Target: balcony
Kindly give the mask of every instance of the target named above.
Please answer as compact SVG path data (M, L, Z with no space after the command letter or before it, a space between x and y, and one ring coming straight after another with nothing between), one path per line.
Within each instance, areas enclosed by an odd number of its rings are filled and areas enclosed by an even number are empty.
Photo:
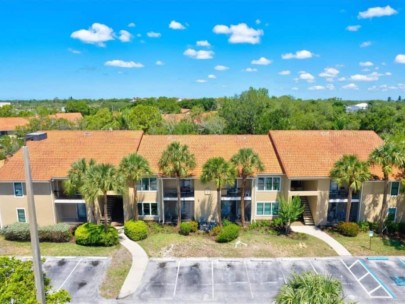
M184 198L193 198L194 196L194 188L186 187L182 187L180 188L181 192L181 197ZM164 194L164 198L167 199L176 198L177 200L177 189L169 188L165 188L163 192Z
M333 189L333 190L331 189L329 193L329 200L343 200L347 199L348 195L348 189L343 188L337 190ZM360 198L360 192L355 192L357 193L352 193L352 199L355 200L359 200Z
M62 190L55 190L53 191L55 199L60 199L67 200L71 199L72 200L80 200L82 199L82 195L78 194L69 195L67 194Z
M223 196L221 197L229 197L233 198L237 197L241 197L241 188L228 188L230 189L226 189L226 193L221 195ZM251 189L249 188L247 189L245 189L245 199L246 197L250 198L251 196Z

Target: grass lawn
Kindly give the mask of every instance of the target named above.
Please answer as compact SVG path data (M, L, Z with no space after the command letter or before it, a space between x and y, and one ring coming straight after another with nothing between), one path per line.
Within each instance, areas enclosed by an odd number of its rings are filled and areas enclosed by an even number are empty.
M111 256L122 246L120 245L109 247L90 247L82 246L78 245L73 242L65 243L53 243L43 242L45 243L40 243L41 253L42 256ZM31 256L31 242L24 242L8 241L4 239L4 236L0 236L0 256Z
M236 240L229 243L216 243L210 236L197 234L188 236L183 236L176 233L159 233L150 235L147 239L137 242L143 247L150 257L234 257L238 258L251 257L297 257L320 256L334 256L337 254L327 244L317 239L310 236L305 240L295 240L289 237L282 235L278 236L256 231L241 231L239 238L241 242L248 244L245 246L241 245L235 248Z
M343 236L338 233L334 232L329 232L329 234L344 246L353 255L357 256L380 255L397 255L397 256L405 254L405 242L397 239L382 239L378 236L373 237L371 241L371 251L369 248L370 243L370 239L368 233L360 232L358 236L354 237L349 237Z
M117 298L119 294L121 288L130 269L132 262L132 257L128 250L124 247L122 247L115 252L113 256L105 277L100 289L100 295L106 298Z

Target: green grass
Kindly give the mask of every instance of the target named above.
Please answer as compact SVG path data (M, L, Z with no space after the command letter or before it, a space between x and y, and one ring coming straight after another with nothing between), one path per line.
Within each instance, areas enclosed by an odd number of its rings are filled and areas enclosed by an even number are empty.
M405 255L405 242L398 239L389 238L385 239L381 238L377 235L371 239L371 251L370 248L370 239L367 233L361 232L355 237L349 237L343 236L338 233L334 232L329 232L329 234L339 242L353 255L357 256L380 255Z
M248 244L245 246L241 245L235 248L236 240L229 243L217 243L209 236L205 234L196 234L188 236L183 236L176 233L164 233L152 234L146 239L138 242L144 249L150 257L232 257L240 258L251 257L297 257L320 256L334 256L337 254L327 244L317 239L310 236L305 240L295 240L290 237L282 235L278 236L256 231L241 231L239 238L241 242Z
M82 246L78 245L73 242L65 243L53 243L43 242L45 243L40 243L41 253L42 256L106 256L108 257L113 255L120 247L120 245L109 247L90 247ZM0 255L5 256L31 256L31 242L24 242L8 241L4 239L4 236L0 236Z

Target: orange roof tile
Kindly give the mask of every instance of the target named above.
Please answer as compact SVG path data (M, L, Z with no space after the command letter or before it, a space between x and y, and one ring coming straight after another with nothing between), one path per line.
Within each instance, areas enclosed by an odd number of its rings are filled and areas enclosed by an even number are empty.
M197 166L191 175L200 176L203 165L209 158L216 157L222 157L228 160L242 148L251 148L259 155L265 166L264 173L275 174L282 174L282 170L279 164L275 153L267 135L144 135L138 153L143 156L148 160L151 167L154 172L159 172L158 166L158 162L163 152L169 144L175 141L188 145L191 152L195 155Z
M360 160L366 161L370 153L377 147L383 144L383 140L373 131L269 131L270 137L283 168L288 177L327 177L335 162L345 154L354 154L358 156Z
M81 113L79 112L75 112L73 113L58 113L51 115L47 116L50 118L59 119L65 119L72 122L76 122L81 119L83 118Z
M19 126L24 126L28 124L29 122L29 118L23 117L1 117L0 120L0 131L13 131Z
M82 158L88 159L92 158L101 163L110 163L114 165L118 165L121 159L128 154L137 152L143 133L142 131L46 131L48 138L42 141L31 141L27 143L29 149L33 181L48 181L54 177L66 177L72 163ZM15 181L24 180L22 149L20 149L13 157L8 160L0 170L0 181Z

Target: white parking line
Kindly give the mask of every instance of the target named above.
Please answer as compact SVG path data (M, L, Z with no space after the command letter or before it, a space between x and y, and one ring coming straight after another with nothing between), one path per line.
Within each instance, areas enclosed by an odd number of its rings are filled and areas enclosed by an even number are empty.
M279 259L279 268L283 278L285 285L287 282L286 278L282 269L281 262Z
M214 287L214 261L211 261L212 271L212 300L216 299L215 298Z
M246 261L243 262L245 270L247 277L247 281L248 279L249 287L252 300L254 298L253 296L252 287L251 289L251 284L247 268L246 263Z
M178 261L177 266L177 272L175 282L174 290L173 294L173 298L176 294L176 291L178 279L179 273L180 261Z
M311 260L309 261L312 268L317 275L318 273L318 272L315 268Z
M61 289L71 276L78 266L83 259L81 258L69 274L57 290L58 292Z

